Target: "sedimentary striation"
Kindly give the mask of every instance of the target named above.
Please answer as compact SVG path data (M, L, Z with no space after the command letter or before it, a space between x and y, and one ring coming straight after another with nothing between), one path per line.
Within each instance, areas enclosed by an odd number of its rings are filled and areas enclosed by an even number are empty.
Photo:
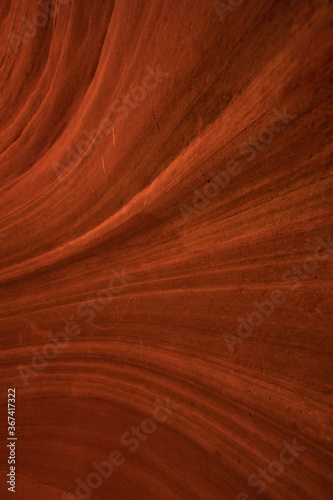
M333 257L331 160L332 5L326 0L258 0L219 2L190 0L57 2L1 0L0 164L1 350L3 412L0 423L1 437L7 438L7 388L16 388L16 500L82 498L132 500L243 500L260 497L274 500L329 499L332 490L331 379L331 275ZM1 458L1 498L11 498L6 483L9 466L6 451Z

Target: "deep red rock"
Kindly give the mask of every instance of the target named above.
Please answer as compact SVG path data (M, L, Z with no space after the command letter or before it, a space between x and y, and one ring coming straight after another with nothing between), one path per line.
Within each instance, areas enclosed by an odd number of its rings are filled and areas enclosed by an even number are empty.
M1 0L0 174L1 394L3 405L0 422L2 436L0 498L13 498L7 488L7 389L16 387L16 500L57 500L77 491L76 477L83 481L116 449L125 458L90 496L102 500L241 500L257 498L298 500L331 499L332 486L332 339L331 333L332 227L331 136L332 104L332 6L330 1L251 0L225 3L197 0L60 2L56 12L37 1ZM132 453L121 437L146 419L144 439ZM170 413L157 410L157 398L174 406ZM259 478L258 468L268 472L270 480ZM128 277L121 283L113 271Z

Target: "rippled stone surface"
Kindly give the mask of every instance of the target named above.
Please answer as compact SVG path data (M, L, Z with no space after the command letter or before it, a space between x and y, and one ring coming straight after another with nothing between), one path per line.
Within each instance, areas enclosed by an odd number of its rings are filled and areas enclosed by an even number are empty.
M61 1L56 11L35 1L1 0L0 174L1 338L2 394L5 407L8 386L17 390L17 500L78 498L76 477L84 481L94 470L91 464L105 461L112 450L119 450L126 460L91 493L91 498L103 500L204 500L255 499L259 490L263 499L330 499L332 489L331 370L332 184L331 179L332 7L328 1L248 0L223 9L223 2L172 0L148 2L123 0ZM133 453L121 441L123 434L153 415L157 397L175 407ZM1 463L1 498L11 498L6 485L8 468L6 452ZM278 465L285 444L296 442L302 451L287 454L288 464ZM0 422L1 436L7 436L5 409ZM258 470L270 466L269 480L258 477ZM114 272L127 276L123 284Z

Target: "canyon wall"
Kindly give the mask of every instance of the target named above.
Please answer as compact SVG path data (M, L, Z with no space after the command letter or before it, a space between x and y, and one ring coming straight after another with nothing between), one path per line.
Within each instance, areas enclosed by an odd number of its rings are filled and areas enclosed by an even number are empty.
M332 4L325 0L231 0L227 1L171 0L58 0L1 0L0 172L1 398L1 498L11 498L8 457L7 390L15 388L15 499L20 500L94 499L145 500L286 500L330 500L332 492L332 390L331 289L333 252L331 163L332 159Z

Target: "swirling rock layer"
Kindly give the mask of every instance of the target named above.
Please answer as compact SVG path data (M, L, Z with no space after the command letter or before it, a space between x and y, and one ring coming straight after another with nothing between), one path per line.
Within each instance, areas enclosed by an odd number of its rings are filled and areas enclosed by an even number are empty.
M126 461L87 494L96 499L149 500L221 500L254 498L328 500L332 492L331 375L331 226L332 204L331 161L332 3L324 0L252 0L228 3L193 0L54 2L3 0L1 4L0 211L1 355L3 408L0 435L6 439L7 388L17 388L16 500L78 498L77 477L86 485L92 464L105 461L112 450L120 450ZM139 446L132 453L120 438L154 413L157 398L174 406L167 419L138 439ZM6 486L8 463L4 444L1 454L1 498L11 498ZM81 330L75 334L59 337L72 320ZM129 276L125 285L114 279L114 271ZM299 451L280 453L296 441ZM52 335L58 335L58 343L50 344Z

